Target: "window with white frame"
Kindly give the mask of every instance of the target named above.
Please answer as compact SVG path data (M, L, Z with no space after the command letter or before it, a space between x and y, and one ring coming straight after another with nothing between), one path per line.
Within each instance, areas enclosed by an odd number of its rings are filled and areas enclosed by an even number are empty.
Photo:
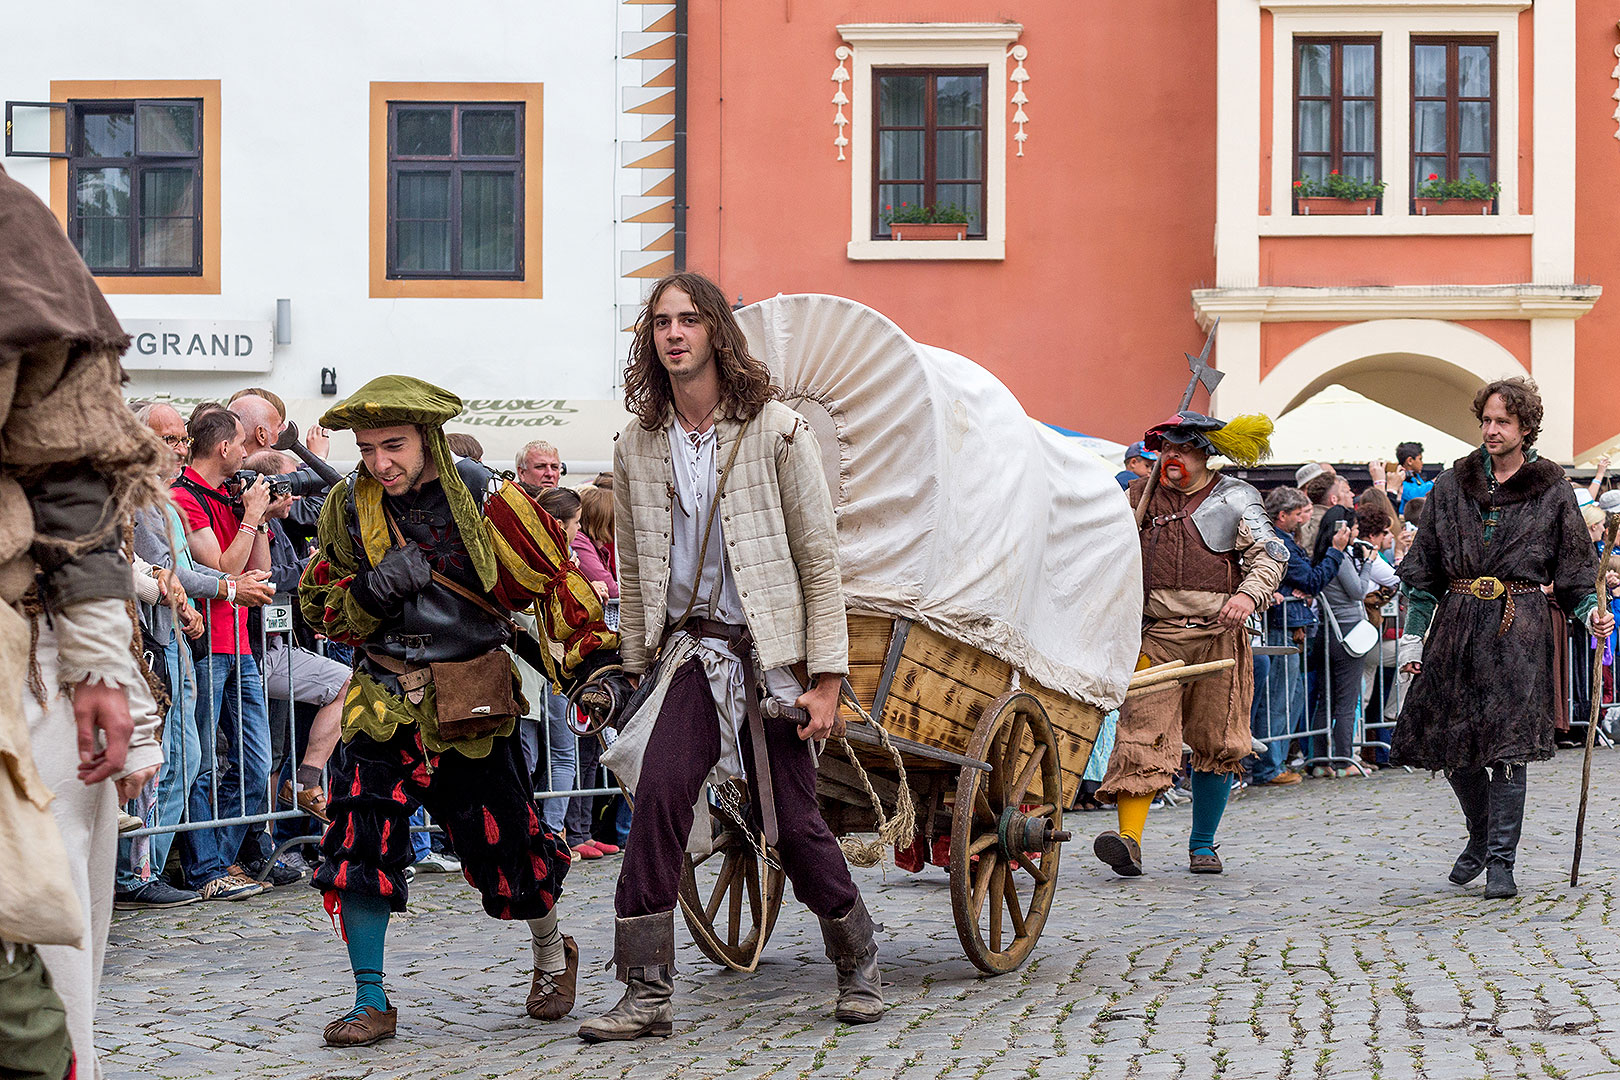
M1521 51L1532 43L1521 39L1521 13L1529 4L1515 0L1338 3L1333 0L1258 0L1273 17L1264 47L1275 60L1268 85L1271 142L1264 155L1268 198L1258 223L1260 235L1531 233L1538 219L1520 211L1520 149ZM1349 178L1372 178L1385 186L1373 214L1301 214L1296 200L1302 175L1316 183L1336 169ZM1483 215L1455 187L1471 174L1494 195ZM1435 207L1431 178L1452 187L1450 207Z
M953 24L949 23L843 25L838 28L849 53L849 76L851 216L848 254L851 259L1001 259L1005 256L1010 48L1023 32L1017 23ZM967 214L964 237L923 242L891 239L890 220L919 201L931 210L944 203Z

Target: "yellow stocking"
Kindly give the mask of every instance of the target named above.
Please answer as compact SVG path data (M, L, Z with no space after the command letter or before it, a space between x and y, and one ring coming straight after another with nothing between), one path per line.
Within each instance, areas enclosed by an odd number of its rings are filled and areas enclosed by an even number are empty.
M1120 794L1116 799L1119 833L1134 840L1140 845L1149 809L1153 799L1153 795L1128 795Z
M1140 845L1148 812L1154 796L1141 796L1119 795L1116 800L1119 833L1132 839ZM1139 655L1135 670L1141 670L1151 666L1151 659L1144 653Z

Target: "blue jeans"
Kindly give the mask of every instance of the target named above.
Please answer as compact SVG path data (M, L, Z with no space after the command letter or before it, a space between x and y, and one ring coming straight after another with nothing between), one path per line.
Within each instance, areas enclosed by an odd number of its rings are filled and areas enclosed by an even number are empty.
M1306 701L1304 678L1303 654L1269 656L1264 684L1256 682L1256 707L1251 714L1251 731L1255 739L1268 740L1266 752L1255 756L1251 780L1257 784L1267 783L1284 770L1291 735L1304 720ZM1267 646L1293 646L1292 631L1268 626L1266 641Z
M576 736L567 723L569 705L566 696L551 693L548 689L545 698L545 707L549 740L549 792L572 790L575 786L577 757ZM548 829L559 836L563 835L567 811L571 800L567 798L549 798L542 801L542 817ZM583 842L589 839L588 834L576 842Z
M267 814L270 755L270 734L263 687L256 662L251 654L234 655L214 654L198 670L199 692L195 714L202 755L201 769L189 801L192 822ZM271 850L263 823L237 824L188 832L184 851L188 884L195 888L227 873L251 831L257 834L258 857L267 856ZM223 766L216 759L216 731L226 737L226 756Z
M164 649L172 702L165 718L163 745L164 762L156 779L156 796L144 816L147 828L178 825L201 766L202 751L194 723L197 679L188 646L177 637ZM120 841L115 890L130 892L162 873L176 833L156 833L142 839Z

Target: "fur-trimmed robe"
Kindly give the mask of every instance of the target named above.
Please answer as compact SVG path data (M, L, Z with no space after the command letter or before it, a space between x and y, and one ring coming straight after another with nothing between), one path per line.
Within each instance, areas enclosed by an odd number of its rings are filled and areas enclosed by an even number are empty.
M1488 601L1449 592L1450 581L1484 576L1552 584L1559 607L1571 614L1593 593L1597 557L1562 467L1543 458L1529 462L1498 488L1494 498L1501 517L1487 545L1480 511L1491 506L1486 454L1476 449L1439 477L1425 505L1422 524L1398 571L1403 583L1432 593L1438 600L1425 645L1422 671L1413 681L1392 739L1391 763L1437 770L1542 760L1553 757L1558 680L1555 673L1553 623L1546 596L1539 591L1514 596L1515 618L1507 633L1499 635L1506 598Z

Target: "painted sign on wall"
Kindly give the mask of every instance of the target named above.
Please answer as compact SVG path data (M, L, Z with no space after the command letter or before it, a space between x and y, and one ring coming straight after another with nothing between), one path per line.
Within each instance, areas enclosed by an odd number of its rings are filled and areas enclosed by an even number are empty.
M268 372L271 368L274 337L272 320L123 319L121 324L133 340L123 359L124 368L131 370L162 370Z

